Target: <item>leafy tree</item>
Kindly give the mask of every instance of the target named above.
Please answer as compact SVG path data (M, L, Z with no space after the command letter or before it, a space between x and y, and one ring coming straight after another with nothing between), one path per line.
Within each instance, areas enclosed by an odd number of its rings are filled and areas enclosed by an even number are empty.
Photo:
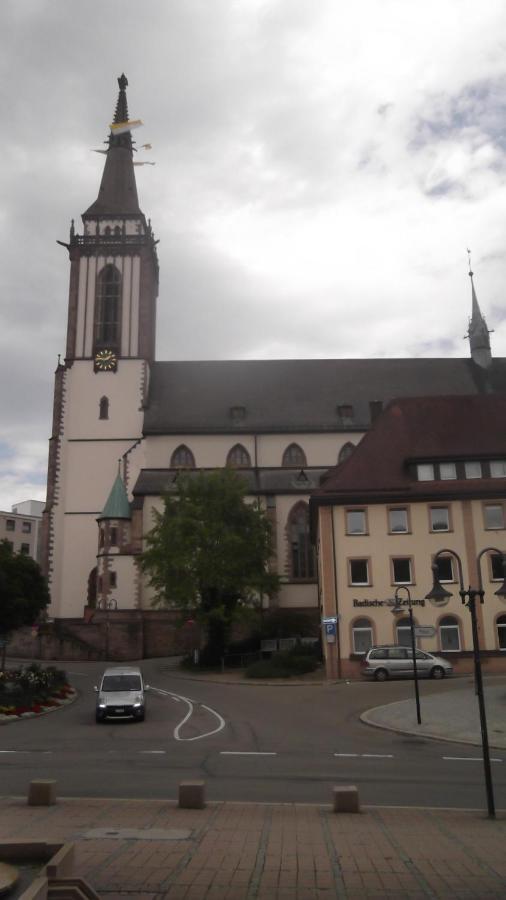
M0 542L0 638L5 641L9 633L19 627L33 624L49 602L49 594L46 582L36 561L30 557L22 554L14 553L8 541L4 540ZM2 671L5 667L5 647L4 645L0 667Z
M226 647L231 625L244 607L257 605L262 594L274 595L279 587L278 576L268 571L268 563L272 550L270 524L261 508L255 503L245 501L246 483L235 471L228 468L209 473L181 473L177 480L176 495L165 495L163 513L155 512L155 526L146 537L147 547L139 559L140 568L148 576L150 585L156 590L153 604L194 611L207 632L207 643L201 658L207 665L218 662Z

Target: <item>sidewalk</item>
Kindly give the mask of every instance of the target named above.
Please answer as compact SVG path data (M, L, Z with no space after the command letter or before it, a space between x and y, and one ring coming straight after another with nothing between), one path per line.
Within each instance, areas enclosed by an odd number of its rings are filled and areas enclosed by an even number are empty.
M443 685L441 694L420 697L422 724L418 726L413 686L413 698L370 709L361 715L361 720L368 724L389 730L481 746L481 736L478 703L472 684L466 683L461 689L445 693ZM486 682L484 691L489 744L491 748L506 749L506 684L493 684Z
M50 842L76 841L76 872L107 900L331 900L335 897L363 900L442 898L504 898L506 894L506 816L490 821L482 813L470 811L368 808L358 815L332 813L330 808L316 805L211 803L203 810L182 810L169 801L62 799L53 807L28 807L25 798L0 799L0 840L40 839Z

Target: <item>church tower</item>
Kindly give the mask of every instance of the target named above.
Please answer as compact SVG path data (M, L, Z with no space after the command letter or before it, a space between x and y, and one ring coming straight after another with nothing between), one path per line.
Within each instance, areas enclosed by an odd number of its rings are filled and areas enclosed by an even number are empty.
M97 200L82 214L83 234L77 234L72 223L69 240L70 276L66 354L56 371L52 435L50 441L47 497L44 526L45 566L51 589L50 615L57 617L82 616L96 561L97 517L101 514L117 469L117 460L136 448L129 458L128 472L133 480L136 472L135 457L140 461L143 411L155 349L155 326L158 273L156 245L151 228L139 206L133 159L134 150L126 98L127 78L123 75L118 79L119 94L105 153L105 164Z

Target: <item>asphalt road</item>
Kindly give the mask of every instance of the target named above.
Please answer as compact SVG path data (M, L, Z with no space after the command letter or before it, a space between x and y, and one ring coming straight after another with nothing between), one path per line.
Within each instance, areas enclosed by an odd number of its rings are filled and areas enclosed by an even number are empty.
M223 684L179 678L160 660L149 660L141 666L151 687L146 719L143 723L115 722L96 725L94 715L94 688L104 664L79 662L65 664L71 681L80 693L77 702L43 717L18 721L0 728L0 792L5 795L25 795L30 778L57 778L60 796L126 797L131 798L177 797L177 784L184 779L204 778L210 800L328 802L332 785L340 782L358 784L362 804L480 808L486 807L482 764L478 748L401 735L372 728L360 722L359 715L364 709L413 696L412 681L328 685L274 686L247 684ZM492 767L497 808L506 808L506 752L494 751ZM456 680L421 683L422 704L425 693L458 690L463 682Z

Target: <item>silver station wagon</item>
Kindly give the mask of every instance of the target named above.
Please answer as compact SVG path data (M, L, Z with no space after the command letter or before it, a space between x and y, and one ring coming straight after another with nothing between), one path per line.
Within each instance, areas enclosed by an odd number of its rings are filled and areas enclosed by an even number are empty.
M414 677L414 669L412 648L398 645L383 645L381 646L374 646L369 649L361 663L361 674L366 677L371 677L378 681L384 681L389 678L408 677ZM436 679L441 679L452 674L454 668L448 661L431 653L417 649L416 653L417 673L419 677L430 677Z
M149 685L144 684L141 670L137 667L112 667L105 670L99 686L94 688L97 693L96 710L96 721L101 722L108 718L121 719L129 718L134 720L143 721L145 717L145 691L149 689Z

